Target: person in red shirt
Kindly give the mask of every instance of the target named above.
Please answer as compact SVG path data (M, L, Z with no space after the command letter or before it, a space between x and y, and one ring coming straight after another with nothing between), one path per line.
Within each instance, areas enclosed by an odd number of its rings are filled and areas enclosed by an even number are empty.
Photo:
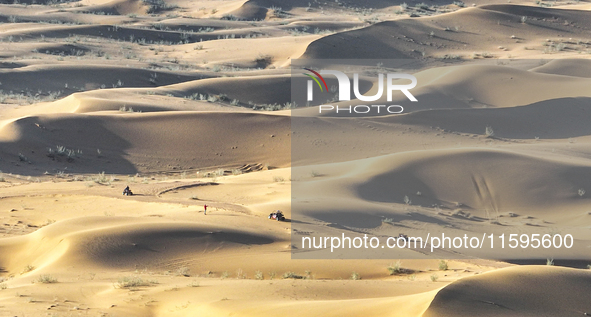
M204 215L206 215L208 205L207 207L206 203L204 206Z

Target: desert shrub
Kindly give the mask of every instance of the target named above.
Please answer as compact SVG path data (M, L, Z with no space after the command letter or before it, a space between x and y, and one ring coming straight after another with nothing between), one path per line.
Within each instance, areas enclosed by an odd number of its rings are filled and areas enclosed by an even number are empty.
M286 180L281 176L274 176L273 178L274 182L283 182Z
M454 60L461 59L461 56L457 54L445 54L441 56L439 56L440 59L445 60Z
M430 277L430 278L432 282L436 282L438 279L438 275L436 274L432 274Z
M240 267L238 270L237 268L236 274L236 278L239 279L245 279L247 277L243 270Z
M148 7L147 14L152 14L167 10L169 10L179 7L175 5L170 5L165 2L162 0L143 0L144 4L148 5L149 9Z
M438 265L439 269L439 270L444 271L448 270L448 262L443 260L440 260Z
M200 285L198 281L194 281L187 286L191 287L199 287Z
M361 278L360 274L356 273L358 272L353 272L350 277L351 280L360 280Z
M304 277L293 272L289 271L290 272L285 272L283 275L283 279L303 279Z
M276 17L283 18L287 16L287 13L283 11L281 7L274 6L270 6L272 7L268 8L269 10L273 12L273 13Z
M108 183L109 181L105 174L104 170L103 172L98 173L97 177L94 178L94 182L98 183L99 184Z
M157 281L146 281L141 278L142 277L132 276L125 276L127 277L122 277L118 279L118 281L115 285L116 288L131 288L144 286L148 286L152 284L157 284Z
M265 68L272 63L273 59L271 55L267 55L259 54L254 61L256 63L256 67L259 68Z
M189 268L185 267L181 267L176 271L177 275L181 276L190 277L190 272Z
M391 264L387 268L390 275L393 275L402 273L403 269L401 267L401 262L399 261L396 262Z
M29 162L29 160L26 156L21 153L18 154L19 161L24 162Z
M224 14L221 18L221 20L235 21L239 21L242 20L238 17L234 15L230 14Z
M57 279L50 275L46 274L44 275L40 275L38 279L37 278L37 282L45 284L53 283L57 283L58 282Z
M404 202L406 205L410 205L412 202L408 196L406 194L404 197Z
M415 7L421 9L425 10L429 9L429 6L427 4L423 3L419 3L415 5Z
M28 266L25 266L21 272L21 274L23 274L33 271L35 268L35 266L30 265L26 265Z

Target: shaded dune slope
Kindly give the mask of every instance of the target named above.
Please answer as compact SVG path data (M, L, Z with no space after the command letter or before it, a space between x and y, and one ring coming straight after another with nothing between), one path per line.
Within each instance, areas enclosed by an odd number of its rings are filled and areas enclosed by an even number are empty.
M240 104L247 107L252 107L249 102L257 104L271 104L276 103L283 104L290 101L291 76L249 76L247 77L221 78L207 79L189 82L165 87L168 91L189 95L196 93L215 95L225 94L231 100L235 99L240 101Z
M355 228L376 228L382 226L384 216L395 222L413 220L445 226L453 223L434 215L409 214L398 207L406 204L431 208L436 206L453 210L458 209L469 210L472 215L483 220L497 217L502 213L524 214L562 223L575 223L589 218L586 211L590 199L579 193L579 189L591 188L591 164L568 162L543 158L505 150L467 148L421 151L412 151L341 163L293 168L292 177L301 181L292 183L293 196L298 198L297 211L293 215L304 216L328 223L335 223ZM310 180L310 170L320 175Z
M51 169L66 164L71 171L96 173L103 169L111 173L135 173L139 171L171 171L175 169L189 169L219 166L240 166L247 163L267 163L273 166L286 166L290 163L289 117L283 116L241 113L213 113L175 112L170 113L108 115L96 115L62 114L26 117L6 124L1 130L3 137L1 148L2 156L8 158L15 157L16 153L24 153L31 163L23 166L11 164L9 160L2 160L2 170L8 171L18 167L24 168L23 173L38 174L43 173L47 168ZM63 145L70 149L80 149L87 154L68 164L65 157L47 157L47 149L57 145ZM101 150L101 156L97 157L95 153L97 148Z
M588 201L577 193L578 188L591 188L591 166L572 164L498 150L462 149L460 150L447 150L410 152L373 159L371 167L363 170L370 178L358 185L357 192L360 197L370 201L404 203L404 195L412 197L413 204L428 206L435 204L442 204L452 206L457 203L479 210L499 211L535 210L539 215L550 209L571 204L583 204ZM560 217L578 216L580 212L572 214L562 213ZM418 192L422 192L420 196L413 195ZM559 215L550 213L554 217Z
M191 80L153 88L132 88L100 89L91 91L74 93L70 96L52 103L41 106L44 112L68 112L85 113L103 111L116 111L125 106L144 112L182 110L209 111L215 110L224 111L232 111L247 108L265 109L269 106L284 107L288 106L290 102L291 77L283 75L275 76L250 76L226 78L207 78L196 80ZM151 72L135 78L130 86L135 85L150 84L155 73L159 83L174 79L180 81L188 77L173 78L170 74L164 73L164 79L160 82L158 73ZM370 81L360 80L361 91L365 92L371 85ZM109 76L104 76L101 82L122 78L116 73ZM86 85L99 85L93 81L94 76L88 76ZM164 96L182 98L173 100L177 103L172 103L170 99L163 99ZM336 80L327 79L328 84L336 84ZM188 103L187 98L201 103ZM44 82L38 84L43 87ZM54 85L59 86L59 82Z
M27 83L27 91L37 92L39 89L43 92L52 91L60 91L64 94L84 90L100 89L102 85L106 88L119 87L119 83L124 87L153 87L157 85L168 85L208 77L204 74L178 74L170 72L124 67L100 65L37 65L11 69L0 70L1 89L6 92L13 90L20 91L23 87L22 83ZM55 50L70 50L72 47L54 47Z
M551 74L522 70L510 67L491 65L464 65L462 66L438 67L418 72L414 74L417 79L417 87L413 88L411 92L419 102L410 102L406 96L399 92L393 92L393 101L387 101L385 92L382 98L369 104L402 105L406 113L429 109L493 108L503 108L536 104L540 104L540 115L545 117L551 115L543 113L554 104L557 107L579 105L585 107L584 99L569 99L569 97L591 97L591 94L587 88L591 82L588 78ZM328 117L341 117L384 116L373 111L366 114L343 111L325 111L320 115ZM296 116L299 112L304 115L317 115L319 109L315 107L295 111ZM345 102L333 103L345 108L352 105L369 103L356 100ZM361 92L366 95L376 95L378 85L376 81L368 92ZM482 87L494 87L494 89L482 89Z
M235 10L231 11L231 14L243 20L264 20L267 16L269 9L265 7L261 6L256 3L253 3L253 1L247 1L241 6Z
M101 4L84 7L83 9L69 9L74 12L80 11L90 13L104 13L108 15L117 15L140 14L146 14L148 7L143 1L137 0L115 0Z
M29 235L15 238L5 239L0 244L1 253L7 256L0 256L0 266L9 271L17 271L29 263L38 268L44 268L51 265L81 264L122 269L131 269L138 265L148 266L156 268L166 267L167 263L173 263L180 258L189 259L207 253L211 255L233 249L273 243L274 237L233 229L225 229L196 224L143 222L137 224L137 219L121 218L108 219L88 217L62 221L41 229Z
M187 34L183 32L175 31L168 31L122 26L97 25L51 26L42 28L35 24L31 24L31 27L25 30L21 29L17 29L3 32L3 38L7 39L11 36L26 39L24 40L39 38L42 36L54 38L67 38L73 36L89 36L100 37L123 41L129 41L131 37L141 42L154 43L167 42L173 44L191 43L203 41L214 40L218 38L218 34Z
M464 278L449 285L440 290L422 316L426 317L467 316L534 316L582 316L591 314L591 303L587 300L587 296L591 290L591 272L587 270L580 270L547 266L527 266L506 268L474 277Z
M591 78L591 60L583 60L557 59L549 62L543 65L530 70L530 71L540 73L552 74L577 77Z
M445 109L420 111L401 116L393 116L373 119L377 122L416 125L426 127L436 127L448 131L483 135L487 126L492 127L496 137L516 139L533 139L537 137L543 139L563 139L591 135L591 129L588 123L591 118L591 99L587 97L582 98L562 98L538 102L525 106L494 109Z
M511 47L516 46L515 40L509 37L520 30L530 38L557 37L574 32L569 25L564 25L566 20L577 26L575 31L591 30L591 12L584 11L542 8L512 5L490 5L476 8L470 8L434 17L381 22L363 29L344 32L324 37L310 44L303 56L305 58L345 58L422 58L422 52L442 55L450 51L494 50L500 45ZM524 25L520 22L523 16L529 17L529 23ZM446 28L458 27L459 31L445 32ZM492 41L481 41L483 36L491 37ZM431 32L435 33L432 37Z

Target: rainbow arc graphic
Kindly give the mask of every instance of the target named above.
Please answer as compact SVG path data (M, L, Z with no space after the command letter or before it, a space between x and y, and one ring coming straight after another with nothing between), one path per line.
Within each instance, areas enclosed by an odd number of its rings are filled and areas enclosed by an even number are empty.
M317 76L317 78L309 74L305 73L304 74L312 79L317 83L323 93L324 91L323 87L318 79L320 79L324 85L324 89L325 87L327 92L328 90L328 88L326 83L323 77L317 72L311 69L305 68L304 69L312 73Z

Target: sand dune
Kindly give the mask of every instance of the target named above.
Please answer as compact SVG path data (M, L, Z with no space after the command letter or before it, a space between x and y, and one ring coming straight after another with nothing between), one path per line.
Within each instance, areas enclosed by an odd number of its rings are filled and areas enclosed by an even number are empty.
M117 8L108 7L103 6L99 11L95 5L94 9L86 12L94 14L83 14L85 9L74 6L63 8L48 7L44 5L32 5L24 3L22 6L4 6L2 13L0 13L0 19L8 21L15 17L21 26L29 27L33 27L33 23L25 26L26 22L49 24L109 24L114 25L130 19L117 13ZM10 24L0 26L1 29L12 28ZM120 7L125 10L126 3L119 2ZM127 3L134 4L133 0ZM114 2L113 5L117 6L117 2Z
M387 298L382 298L359 300L319 301L307 301L296 303L289 302L285 303L276 301L266 305L254 305L247 302L240 302L230 306L214 304L204 309L196 309L191 311L191 313L209 316L225 314L231 312L236 312L243 316L254 316L274 314L279 311L284 312L285 316L299 316L303 313L319 314L323 316L357 316L367 314L371 314L377 316L420 316L428 304L430 294L411 296L398 297L393 299ZM302 311L301 306L307 307ZM393 310L392 307L401 307Z
M115 0L113 1L99 1L103 3L99 3L85 7L84 6L83 12L94 13L98 13L110 15L117 15L140 14L144 14L148 11L148 7L143 1L135 0ZM78 11L75 9L71 11Z
M544 267L513 267L462 280L445 287L437 294L423 316L473 316L475 312L489 316L578 316L589 314L591 307L585 299L585 295L589 290L589 283L591 276L588 271L584 271L564 268Z
M557 60L553 60L543 65L530 70L534 72L568 76L588 78L590 77L589 72L591 69L591 63L587 60L563 60L559 59Z
M56 223L37 231L24 239L11 239L15 242L7 241L1 248L12 255L8 258L3 258L0 266L9 271L17 271L29 263L41 270L48 270L51 266L84 265L89 268L97 266L124 269L132 269L138 266L164 270L166 265L172 259L181 258L194 260L199 258L199 254L224 254L230 252L235 248L268 244L273 242L272 237L253 233L228 230L211 226L190 225L177 223L149 222L139 223L134 219L117 218L116 219L101 218L81 218Z
M590 29L588 12L584 11L542 8L527 6L503 5L490 5L481 7L467 9L434 17L381 22L363 29L350 31L325 37L310 44L303 56L307 58L422 58L424 53L427 57L444 58L445 54L454 54L464 59L479 58L483 56L506 57L514 51L533 50L528 54L539 54L545 47L540 47L540 43L549 39L560 42L568 40L559 38L565 33L574 38L574 45L567 46L565 52L585 49L576 46L578 38L585 38L580 29ZM526 16L526 23L521 22L522 16ZM477 40L487 36L487 41ZM368 46L373 49L367 51Z
M294 38L285 36L267 39L267 38L224 39L206 42L203 44L203 52L199 52L193 57L187 55L182 52L177 52L169 55L181 58L191 58L198 62L203 63L204 58L207 62L207 67L211 69L218 65L231 70L232 67L247 68L251 68L260 65L260 61L271 60L270 66L277 68L284 68L290 66L292 58L299 58L306 49L306 46L311 42L321 37L321 35L312 34L299 36ZM196 45L188 44L187 49L193 50Z
M177 17L175 18L168 18L158 21L158 26L162 26L164 28L168 28L172 30L182 29L197 32L204 32L206 28L211 28L216 31L231 30L237 30L250 28L254 27L249 22L245 21L234 21L215 19L211 18L195 19L183 17ZM139 21L137 25L153 25L153 23L143 22Z
M443 130L480 135L484 135L487 126L492 127L496 136L501 138L522 139L565 139L590 135L591 131L586 128L588 120L588 109L589 102L588 98L560 98L551 100L537 102L526 106L497 109L459 109L422 111L403 116L377 119L378 122L393 122L426 127L437 127Z
M153 87L157 85L168 85L205 77L207 75L201 74L190 75L186 74L174 74L170 72L156 71L126 67L99 65L35 65L0 71L0 81L3 83L1 87L4 92L15 91L20 91L23 82L28 83L25 91L35 93L40 91L44 94L60 91L63 98L72 92L118 87ZM66 46L64 47L53 47L53 52L68 52L72 49L78 49Z
M539 215L544 213L544 209L556 209L558 205L585 203L577 193L578 188L589 187L589 166L568 165L561 162L556 162L500 151L472 151L467 149L458 151L422 153L418 154L409 153L406 157L386 158L379 164L371 164L385 169L374 176L370 176L368 181L358 187L358 193L364 200L403 203L404 194L408 195L418 192L423 194L413 199L414 203L425 206L459 203L478 210L488 209L501 212L533 210ZM516 188L528 188L528 192L520 192ZM393 163L391 170L386 167L388 161ZM560 218L566 221L567 214L561 214ZM460 166L456 165L457 160L464 163ZM542 175L536 170L545 170ZM399 183L395 180L405 180Z
M241 19L248 20L262 20L266 19L269 12L269 9L256 4L251 1L247 1L239 8L235 10L231 11L231 13Z
M164 96L162 91L154 90L120 89L115 92L108 90L95 91L84 93L76 93L69 97L52 103L42 104L36 107L49 113L63 112L72 113L86 113L102 111L143 112L184 111L217 111L222 112L235 111L235 107L229 104L230 100L220 101L213 103L205 101L196 101L186 98L192 96L181 93L177 94L183 98L176 98L168 92ZM158 94L151 95L152 92L158 92ZM17 115L18 111L12 112ZM138 98L138 95L143 96Z
M122 41L132 38L140 40L144 40L150 43L166 42L173 43L191 43L210 40L218 37L217 36L208 34L200 35L189 34L185 36L183 32L173 31L164 31L153 29L147 29L101 25L76 25L72 26L59 26L39 27L20 30L5 31L3 39L11 36L25 39L38 38L42 36L54 38L67 38L71 36L85 36L102 37Z
M278 104L283 105L290 102L291 98L290 94L291 82L289 76L283 75L281 76L256 76L225 78L215 78L183 83L166 87L167 91L178 92L183 92L183 94L189 95L196 93L211 95L226 95L229 101L236 100L240 102L238 105L249 108L256 104L260 105L267 104ZM263 90L268 92L264 94L258 93ZM261 64L267 64L263 60ZM269 65L260 65L264 67Z
M238 167L247 163L266 163L272 166L287 166L290 157L289 128L289 117L258 114L236 113L186 113L178 112L166 114L87 115L49 115L22 118L2 127L3 141L2 151L8 158L24 151L30 161L34 162L33 166L14 164L16 169L24 168L34 175L65 164L65 159L47 157L47 149L56 147L56 141L70 149L79 149L88 154L87 159L78 159L76 165L68 168L80 172L99 172L107 167L117 173L135 173L139 170L134 166L144 166L145 171L159 171L177 169L193 169L197 167L232 166ZM250 127L248 133L232 122L232 117ZM100 149L103 154L98 158L96 149ZM175 164L170 164L167 159L173 157ZM214 138L201 137L213 134L218 136ZM233 141L229 147L225 137ZM164 129L172 133L161 134ZM185 145L178 149L177 144ZM129 160L135 161L132 166ZM98 134L101 138L96 140Z
M405 197L411 197L410 205L428 207L438 206L452 210L460 207L475 216L485 219L509 212L529 215L563 224L574 224L581 220L588 202L578 194L578 189L591 187L588 181L591 170L589 166L539 158L507 151L474 149L417 151L337 164L297 168L292 177L299 180L292 184L295 196L308 202L298 204L298 215L303 215L326 222L359 228L379 228L385 216L396 222L409 218L405 209ZM434 214L426 216L422 221L439 223ZM323 174L316 180L308 175L311 169ZM555 212L565 206L569 206L567 211ZM525 192L517 188L529 188Z
M254 4L258 6L267 8L274 7L279 7L287 11L293 10L299 8L306 8L308 7L316 9L316 7L321 7L329 9L337 9L340 7L358 7L366 9L379 10L388 9L394 7L399 7L404 1L373 0L365 1L361 3L334 3L336 4L327 3L321 4L304 0L294 0L287 3L280 0L250 0L245 3ZM440 1L436 0L429 3L430 6L448 6L456 8L460 8L459 7L446 1ZM477 0L475 3L481 4ZM434 11L436 9L429 9Z
M441 67L432 68L414 74L419 84L412 91L418 102L409 102L406 96L400 93L394 94L391 102L386 101L386 95L373 103L380 104L392 104L403 105L406 113L427 109L480 108L496 108L529 105L542 102L549 105L551 99L558 106L566 102L571 103L565 98L574 97L590 97L585 87L590 83L586 78L568 76L570 77L521 70L509 67L485 65L461 65L463 66ZM381 116L375 110L366 114L348 112L324 111L323 116L355 117L368 116ZM296 115L300 113L307 116L315 116L318 112L318 107L294 111ZM342 107L367 103L356 100L333 103ZM364 94L373 96L377 91L377 78L366 78L374 81L373 87ZM484 90L479 87L496 87L490 90Z

